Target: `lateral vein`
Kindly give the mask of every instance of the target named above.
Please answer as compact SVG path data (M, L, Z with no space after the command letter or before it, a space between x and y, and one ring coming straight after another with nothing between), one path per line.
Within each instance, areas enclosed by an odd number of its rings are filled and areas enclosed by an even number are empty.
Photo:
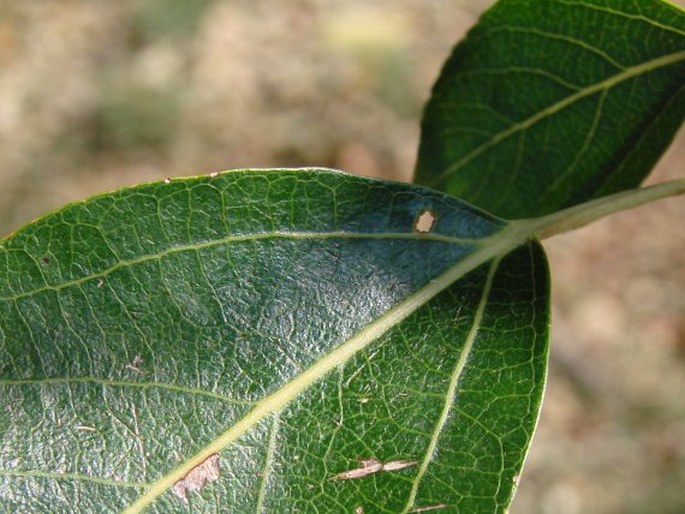
M414 478L408 499L401 514L408 514L414 506L416 498L421 482L428 470L430 464L433 459L441 435L448 421L454 405L458 385L474 346L477 335L481 326L486 305L492 288L494 277L502 258L502 255L492 261L474 318L459 358L455 366L445 395L443 408L436 424L425 455Z
M481 245L474 251L427 285L410 295L403 301L369 324L329 353L323 356L310 367L256 404L252 410L191 457L153 483L146 492L124 510L124 514L138 514L175 483L212 454L220 452L235 441L251 428L270 415L279 411L292 400L334 369L344 364L360 351L393 328L427 302L466 274L485 262L506 253L526 240L527 236L521 233L521 229L527 227L517 224L512 224L488 239L488 244Z
M272 469L280 422L280 417L278 413L275 413L273 419L270 431L266 457L263 469L261 475L261 481L258 496L256 514L262 514L264 512L264 500L265 500L269 477Z
M72 480L88 482L110 486L136 488L145 488L151 484L142 482L121 481L84 475L77 473L72 473L50 472L35 470L0 470L0 476L24 478L45 478L55 480Z
M330 232L276 232L255 233L229 236L210 241L174 246L158 252L131 259L121 261L105 269L54 285L46 285L12 295L0 296L0 301L14 301L47 291L58 291L66 288L80 285L92 280L103 278L118 270L144 263L161 259L166 256L189 251L194 251L221 246L226 244L274 239L309 240L347 239L352 240L423 240L456 244L471 245L480 243L484 238L462 238L433 233L401 232L375 233L364 233L337 231Z
M256 403L255 401L235 399L227 396L197 388L159 382L151 382L103 379L92 377L50 377L48 378L8 379L0 379L0 386L35 385L42 385L61 384L68 385L80 383L90 383L104 386L137 388L144 389L151 389L156 388L161 389L198 396L203 396L222 401L228 403L238 405L252 405Z

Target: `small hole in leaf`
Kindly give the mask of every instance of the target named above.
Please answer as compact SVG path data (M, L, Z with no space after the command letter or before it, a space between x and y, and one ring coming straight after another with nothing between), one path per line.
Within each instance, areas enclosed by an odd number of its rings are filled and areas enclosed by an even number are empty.
M436 220L436 216L434 212L430 210L422 210L416 218L414 225L414 231L421 233L426 233L430 232L433 228Z

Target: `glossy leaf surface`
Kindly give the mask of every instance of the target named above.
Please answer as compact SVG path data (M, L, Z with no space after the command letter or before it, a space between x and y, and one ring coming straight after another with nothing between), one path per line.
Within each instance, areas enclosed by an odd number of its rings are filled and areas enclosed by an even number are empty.
M544 256L536 243L524 246L505 257L491 250L506 224L441 193L414 186L375 181L324 170L262 170L144 185L74 204L34 222L0 244L0 511L18 512L264 512L405 512L444 505L447 511L496 512L508 506L535 424L546 370L548 309L547 271ZM215 462L218 453L219 478L184 494L173 494L173 485ZM372 458L388 468L347 480L340 477Z
M416 182L445 191L506 219L537 216L638 185L670 142L685 117L685 13L679 7L657 0L502 0L489 10L456 48L443 70L424 113Z

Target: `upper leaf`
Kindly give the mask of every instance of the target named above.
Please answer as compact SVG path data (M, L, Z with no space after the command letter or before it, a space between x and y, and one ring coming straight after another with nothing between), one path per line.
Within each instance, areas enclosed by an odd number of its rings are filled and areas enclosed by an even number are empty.
M71 205L28 226L0 244L0 453L0 511L20 512L138 512L149 506L153 512L217 511L248 512L404 512L439 505L472 512L500 512L508 506L534 427L545 377L548 296L546 262L537 244L525 246L507 257L501 256L526 238L507 236L506 224L452 198L415 186L374 181L323 170L247 171L140 186Z
M424 113L416 176L417 182L441 189L507 219L540 215L638 185L673 138L685 115L685 13L675 6L656 0L500 0L475 26L446 63Z

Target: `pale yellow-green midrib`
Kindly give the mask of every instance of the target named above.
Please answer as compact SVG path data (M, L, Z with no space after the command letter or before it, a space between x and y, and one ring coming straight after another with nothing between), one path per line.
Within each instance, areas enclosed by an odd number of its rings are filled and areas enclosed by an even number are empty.
M194 468L213 454L219 452L269 415L279 411L299 394L306 390L332 370L348 361L353 356L398 324L417 309L457 280L480 265L518 245L520 238L518 226L512 225L490 239L490 244L481 246L473 253L368 325L275 392L261 400L248 414L206 446L201 451L155 482L150 487L139 499L124 510L125 514L138 513ZM514 234L511 238L512 229Z
M529 240L547 237L579 227L609 214L673 195L685 193L685 179L644 188L627 191L578 205L540 218L512 221L504 229L485 240L474 252L361 330L330 353L324 356L301 374L261 401L247 415L221 434L198 453L152 484L139 499L124 510L124 514L139 513L175 483L211 455L220 451L270 414L278 412L294 398L332 370L348 361L351 357L380 337L457 280L480 265L503 255Z
M608 78L584 88L566 97L523 120L494 135L488 140L445 168L425 184L430 185L437 184L464 167L484 152L510 137L534 125L586 97L612 88L622 82L656 69L674 64L685 59L685 51L678 51L628 68Z

